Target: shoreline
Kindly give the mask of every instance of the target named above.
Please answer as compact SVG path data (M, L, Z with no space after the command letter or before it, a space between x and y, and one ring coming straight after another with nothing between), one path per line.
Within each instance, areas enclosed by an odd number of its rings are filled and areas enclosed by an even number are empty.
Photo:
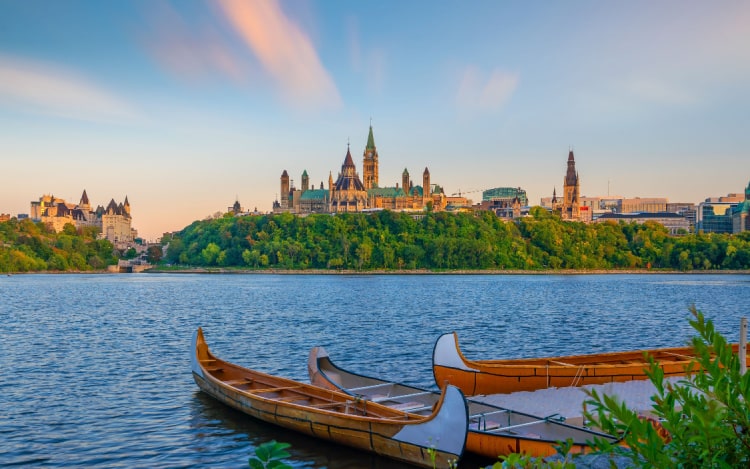
M266 269L262 270L250 269L198 268L189 268L174 270L154 268L145 270L141 273L172 273L179 274L183 273L202 274L246 274L251 275L255 274L288 275L602 275L665 274L702 275L707 274L750 275L750 270L700 270L682 271L676 270L632 269L614 270L601 269L537 270L533 271L521 270L464 270L434 271L418 269L414 270L370 270L366 271L348 270L339 270L309 269L302 270L286 269Z
M661 274L680 275L750 275L750 270L689 270L691 271L644 269L606 269L528 270L465 270L433 271L421 269L387 270L380 269L363 271L349 270L306 269L302 270L288 269L257 269L189 267L176 269L164 269L157 267L137 272L114 272L106 270L76 271L47 271L3 272L0 276L10 277L16 275L40 274L53 275L76 274L85 274L89 275L108 274L120 275L125 274L217 274L254 275L328 275L351 276L386 275L657 275Z

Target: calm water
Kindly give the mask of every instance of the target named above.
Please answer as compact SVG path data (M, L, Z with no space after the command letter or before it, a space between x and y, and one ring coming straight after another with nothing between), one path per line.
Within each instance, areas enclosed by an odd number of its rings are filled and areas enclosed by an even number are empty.
M0 466L65 467L246 467L255 446L272 439L293 443L289 463L296 467L396 468L402 465L294 434L251 420L200 393L192 380L189 364L190 336L201 325L211 348L220 357L260 370L307 382L306 359L311 346L324 345L336 363L352 370L434 389L430 365L433 342L443 332L457 331L464 353L471 358L525 357L683 345L691 336L688 307L693 303L715 322L719 331L736 342L740 317L749 315L750 275L457 276L441 275L374 276L126 274L122 275L18 275L0 278L0 317L2 321L0 364Z

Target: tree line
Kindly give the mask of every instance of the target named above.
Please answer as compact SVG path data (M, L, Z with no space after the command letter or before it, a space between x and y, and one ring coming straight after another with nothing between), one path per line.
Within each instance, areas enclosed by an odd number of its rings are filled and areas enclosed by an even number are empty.
M283 214L235 217L229 214L219 219L197 221L180 231L164 238L163 243L168 246L163 261L170 264L201 267L235 267L249 269L275 269L384 270L423 269L436 271L461 270L665 269L678 270L750 269L750 232L733 235L702 233L671 236L662 225L652 222L642 224L619 222L593 223L567 222L539 207L534 207L529 217L514 221L503 221L490 212L462 213L426 212L417 217L407 213L387 211L331 215L315 213L305 217Z
M85 227L78 230L71 224L66 224L61 232L57 233L42 222L33 222L28 219L20 220L14 219L0 223L0 272L77 271L87 271L105 269L108 265L117 264L117 254L111 242L105 239L96 239L100 229L94 227Z

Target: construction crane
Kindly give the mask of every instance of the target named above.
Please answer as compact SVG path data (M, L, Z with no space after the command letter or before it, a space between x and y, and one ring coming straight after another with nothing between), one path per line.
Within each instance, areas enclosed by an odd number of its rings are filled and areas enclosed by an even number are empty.
M455 196L462 197L462 195L479 192L484 192L485 189L475 189L468 191L463 192L459 189L460 190L456 193L451 194L451 196Z

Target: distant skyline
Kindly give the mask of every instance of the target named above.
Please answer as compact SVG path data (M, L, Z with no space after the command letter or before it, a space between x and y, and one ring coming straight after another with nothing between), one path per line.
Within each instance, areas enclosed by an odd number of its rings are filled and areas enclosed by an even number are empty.
M93 206L130 199L134 228L150 241L232 205L237 198L245 209L268 212L279 193L279 176L286 169L297 187L304 169L315 187L340 171L349 142L359 176L371 118L380 161L380 185L393 187L406 167L416 183L425 167L448 195L461 191L477 202L483 189L506 186L525 188L532 206L562 187L569 147L573 146L583 196L666 197L672 202L693 202L745 190L750 174L750 1L512 2L280 1L92 1L4 0L0 2L0 213L29 213L29 203L48 193L76 203L85 188Z

